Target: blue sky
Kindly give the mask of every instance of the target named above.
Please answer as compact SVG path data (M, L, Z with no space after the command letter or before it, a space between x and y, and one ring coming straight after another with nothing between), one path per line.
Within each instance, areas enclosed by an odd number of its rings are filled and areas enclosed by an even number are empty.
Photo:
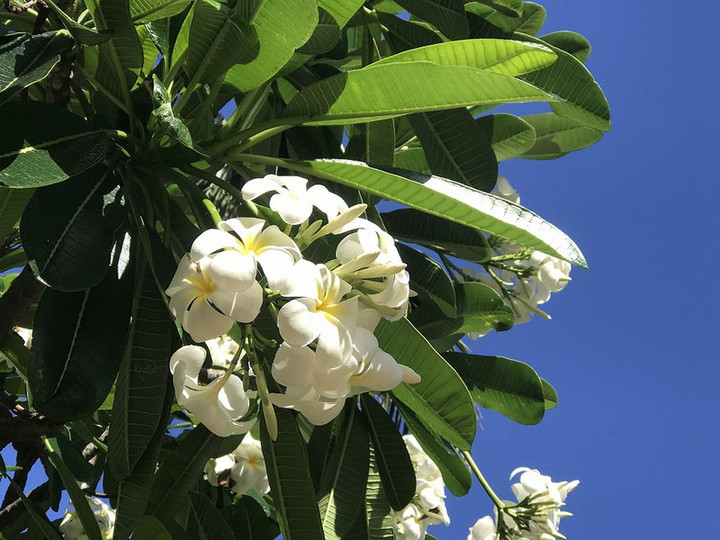
M567 509L576 515L562 521L560 530L571 540L606 540L610 538L697 540L720 538L720 493L714 488L720 480L718 427L720 370L717 314L720 292L714 273L720 262L717 247L720 232L717 135L720 45L711 26L719 19L720 9L716 3L639 2L558 0L544 3L549 15L543 31L572 30L584 34L594 46L587 65L602 86L611 105L613 128L596 146L554 161L511 161L500 168L522 195L522 203L572 235L589 260L590 271L574 269L570 285L546 304L552 322L537 318L508 332L488 336L472 344L476 353L503 355L528 362L557 388L561 403L537 426L520 426L491 411L485 412L472 453L501 497L512 498L508 474L518 466L534 467L558 480L580 479L580 485L567 499ZM492 509L478 485L465 498L448 498L451 528L431 527L429 532L441 540L463 540L471 523Z

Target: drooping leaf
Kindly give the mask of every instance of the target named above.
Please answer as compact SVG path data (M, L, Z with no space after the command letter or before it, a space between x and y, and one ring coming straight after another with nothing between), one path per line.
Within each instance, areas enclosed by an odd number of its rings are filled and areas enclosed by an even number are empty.
M380 347L400 363L410 367L421 376L422 380L416 384L403 383L392 391L394 396L417 414L426 425L458 448L469 449L476 432L476 419L471 397L467 389L458 375L432 347L422 335L405 318L392 323L382 320L375 332Z
M0 108L0 117L4 120L0 126L0 185L16 188L33 188L61 182L86 170L102 160L109 146L109 140L101 130L65 109L34 101L4 103Z
M0 187L0 243L4 242L13 231L18 223L23 212L35 191L31 189L26 189L22 190Z
M60 59L60 54L71 49L75 42L67 30L58 30L34 35L19 33L11 33L0 35L0 103L5 102L22 89L45 78Z
M209 540L235 540L236 537L231 529L211 500L201 493L191 491L189 494L192 513L197 522L199 529L202 538Z
M146 23L160 19L167 18L180 13L189 5L190 0L129 0L130 15L134 23Z
M411 289L419 294L422 300L426 298L432 302L447 316L456 316L455 294L452 282L440 265L425 255L404 244L398 244L397 248L403 261L406 265L411 281Z
M441 32L450 39L462 39L468 37L468 24L466 19L462 0L400 0L395 2L404 8L414 15L434 25Z
M314 55L324 53L333 49L341 36L340 28L337 22L330 13L320 7L318 10L318 22L309 39L300 47L296 49L298 53Z
M497 180L498 164L490 142L466 108L459 108L411 115L408 119L423 147L424 153L432 173L487 192L492 190Z
M460 224L490 233L561 258L581 267L586 267L587 263L575 243L563 232L531 211L488 193L484 193L437 176L429 177L404 171L385 172L362 163L338 160L298 161L274 159L268 160L261 156L241 155L244 161L279 165L292 170L316 176L376 195Z
M225 82L241 91L250 90L269 80L287 63L295 51L309 40L318 23L318 8L315 0L259 0L259 4L248 22L255 30L259 44L257 55L249 61L232 67L226 77Z
M380 22L387 30L385 35L391 45L393 52L399 52L419 47L440 43L442 42L441 37L431 30L412 21L407 21L399 17L392 15L378 12L378 18Z
M537 137L535 143L520 157L532 159L555 159L571 152L585 148L594 144L602 138L602 131L590 127L579 121L552 113L524 116L523 120L533 127Z
M545 400L542 382L535 371L527 364L503 357L474 355L449 352L442 355L454 367L469 387L474 400L483 407L494 410L521 424L537 424L542 420L545 410Z
M411 500L415 493L416 482L414 468L404 441L398 430L397 426L389 416L387 412L374 398L367 394L362 394L361 399L362 407L368 422L368 427L373 446L376 463L389 504L396 511L402 510Z
M549 382L541 378L545 403L545 409L548 410L552 409L557 406L558 402L558 394Z
M499 113L478 118L476 122L478 126L490 141L498 162L520 156L530 149L536 141L536 135L532 126L522 119L510 114Z
M103 403L115 380L123 352L130 313L132 272L129 266L119 279L114 266L98 285L86 291L76 292L61 292L49 288L45 290L37 309L33 331L32 353L28 369L29 382L33 397L33 404L36 409L51 418L62 422L82 417L94 411Z
M275 409L278 427L278 438L274 441L270 438L262 418L260 431L263 452L274 503L277 511L283 538L287 540L300 540L314 538L323 538L323 528L319 513L315 494L309 472L306 449L292 411L285 409Z
M235 533L235 537L245 540L272 540L276 536L271 528L269 520L260 504L250 496L245 495L231 505L221 509L220 512Z
M50 286L60 291L81 291L94 286L101 281L109 267L114 236L122 218L122 208L119 194L114 190L116 186L110 170L99 165L63 183L38 188L24 212L20 227L22 242L33 271Z
M590 55L591 50L591 46L588 40L583 36L577 33L569 31L558 31L542 36L541 40L545 42L569 53L575 57L580 61L584 63Z

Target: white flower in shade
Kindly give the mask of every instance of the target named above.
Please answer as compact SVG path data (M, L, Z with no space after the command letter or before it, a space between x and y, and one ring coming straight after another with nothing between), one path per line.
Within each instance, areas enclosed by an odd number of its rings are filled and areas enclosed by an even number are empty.
M334 362L328 356L344 362L350 359L352 348L351 334L355 329L357 321L358 301L356 297L344 299L345 295L350 292L351 286L335 275L326 267L321 264L316 265L306 260L300 260L294 266L281 293L288 297L296 297L281 308L278 314L277 324L281 335L288 344L298 348L308 345L317 339L317 356L324 362Z
M231 362L239 349L239 345L231 338L227 335L222 335L220 337L206 341L205 343L209 351L214 366L227 367Z
M263 301L263 290L255 280L247 289L240 292L222 288L211 278L209 267L213 257L205 257L194 263L187 255L181 261L166 294L171 297L169 309L195 341L200 342L215 338L229 331L235 321L247 323L253 321L259 312Z
M262 496L268 493L270 489L265 462L260 441L254 439L249 432L243 439L240 445L234 450L232 454L236 461L231 470L230 477L232 481L232 489L237 493L243 493L252 488L260 495Z
M426 536L426 531L429 524L423 512L415 505L411 503L402 510L398 512L391 512L391 516L393 520L392 524L394 532L394 538L397 540L423 540Z
M478 520L470 529L466 540L497 540L498 536L496 530L495 524L492 517L488 515Z
M222 486L228 484L228 480L230 476L231 469L236 464L235 457L231 454L226 455L215 458L211 458L206 464L204 468L205 477L210 484L214 486Z
M345 402L345 397L337 399L324 397L311 388L294 387L290 387L282 394L271 394L270 397L272 403L278 407L291 408L298 411L309 421L314 425L318 426L326 424L335 418L341 411Z
M257 264L259 263L271 289L276 290L281 287L287 273L292 267L295 261L301 258L299 250L294 241L275 226L264 227L266 223L263 219L249 218L235 218L219 222L218 229L205 230L193 243L190 254L192 261L198 261L210 255L209 274L211 279L221 287L234 291L243 291L253 285L257 276Z
M492 194L502 197L504 199L516 204L520 204L520 198L519 193L515 190L506 177L500 176L497 180L496 187L492 190Z
M270 208L279 214L284 221L291 225L299 225L310 218L313 207L317 208L328 216L328 222L349 208L342 198L330 192L323 185L317 185L307 188L307 179L296 176L279 176L271 174L264 177L250 180L242 187L242 197L247 200L252 200L268 192L276 192L270 199Z
M115 511L99 499L92 497L87 497L87 502L94 514L94 516L103 539L110 539L113 537L115 521ZM60 531L66 540L87 540L88 537L78 516L76 511L68 509L59 526Z
M250 410L250 401L244 390L241 379L228 371L225 375L212 381L206 385L201 385L197 379L206 356L206 352L201 346L183 346L171 356L170 365L177 402L188 410L213 433L221 437L247 432L255 424L255 419L247 421L239 421Z

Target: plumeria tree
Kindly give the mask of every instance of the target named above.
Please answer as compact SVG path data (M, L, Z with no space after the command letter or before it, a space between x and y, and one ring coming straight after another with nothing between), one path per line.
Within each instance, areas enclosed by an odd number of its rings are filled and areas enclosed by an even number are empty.
M558 401L554 388L527 364L500 356L472 354L469 342L546 314L544 304L567 285L571 265L587 266L581 252L567 235L520 204L519 194L497 169L507 159L553 159L596 143L610 127L608 103L584 64L591 46L572 31L540 35L546 12L539 4L517 0L30 0L4 0L0 41L0 448L14 448L0 464L5 492L0 509L0 530L5 538L153 538L424 539L428 525L450 523L443 498L467 493L475 475L496 507L496 515L480 519L468 538L563 538L558 528L566 495L577 483L555 482L534 469L518 469L514 503L497 498L471 455L480 406L523 424L537 424ZM520 117L494 108L520 102L546 102L546 113ZM25 489L30 468L39 461L46 477L35 489Z

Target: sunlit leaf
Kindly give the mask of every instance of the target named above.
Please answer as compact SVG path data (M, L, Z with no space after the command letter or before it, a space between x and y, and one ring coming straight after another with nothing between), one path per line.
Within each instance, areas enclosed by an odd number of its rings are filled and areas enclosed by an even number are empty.
M534 159L555 159L571 152L585 148L594 144L602 138L602 131L590 127L579 121L552 113L546 113L523 117L524 121L533 127L537 136L533 145L520 157Z
M477 118L476 123L490 141L497 160L502 161L522 155L532 147L536 139L536 135L532 126L524 120L513 115L500 113Z
M554 46L567 52L574 56L579 60L584 63L590 55L591 50L591 46L588 40L583 36L577 33L569 31L559 31L541 36L542 41Z
M160 19L167 18L182 12L189 4L191 0L129 0L130 14L134 23L145 23Z

